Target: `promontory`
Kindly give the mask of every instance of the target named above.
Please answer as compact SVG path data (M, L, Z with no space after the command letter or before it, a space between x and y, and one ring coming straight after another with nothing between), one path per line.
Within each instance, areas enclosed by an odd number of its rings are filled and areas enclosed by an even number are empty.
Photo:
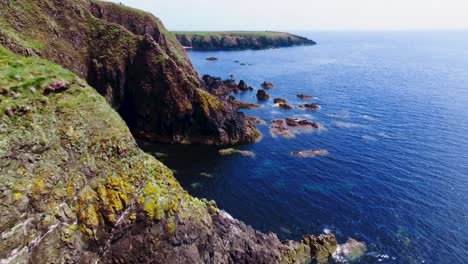
M265 31L224 31L202 32L197 32L187 31L189 32L176 31L175 34L180 43L186 48L197 50L236 50L255 49L253 50L264 49L286 47L308 45L316 45L314 41L301 36L283 32Z

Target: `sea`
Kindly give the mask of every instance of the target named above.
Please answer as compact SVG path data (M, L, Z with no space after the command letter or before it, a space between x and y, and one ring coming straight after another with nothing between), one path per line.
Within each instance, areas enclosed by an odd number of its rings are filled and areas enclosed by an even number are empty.
M219 150L226 147L158 144L140 141L141 146L171 168L183 187L194 196L216 201L217 205L234 217L263 232L276 232L281 239L301 239L303 235L330 232L336 235L339 244L345 244L351 238L366 244L366 251L358 257L330 259L331 263L468 263L468 31L340 32L310 31L297 33L316 41L317 45L264 50L187 52L200 76L208 74L226 79L232 75L236 81L243 80L256 89L233 95L240 100L260 104L260 109L239 110L246 114L264 119L266 124L258 126L264 137L258 143L238 145L234 148L253 152L255 156L231 155L220 155ZM295 116L320 123L322 127L315 131L300 131L292 139L270 134L271 120ZM258 102L255 95L264 80L276 85L268 92L272 98L265 102ZM326 150L327 155L297 157L291 153L305 150ZM273 98L283 98L296 108L290 110L281 109L274 105ZM322 107L317 111L298 109L298 104L315 103ZM296 94L307 94L315 97L311 100L300 100ZM205 60L213 55L218 61Z

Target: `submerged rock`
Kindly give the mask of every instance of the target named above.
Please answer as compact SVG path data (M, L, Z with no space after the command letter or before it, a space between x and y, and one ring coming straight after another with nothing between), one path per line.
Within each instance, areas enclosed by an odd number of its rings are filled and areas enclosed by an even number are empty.
M310 95L304 94L297 94L297 97L301 99L313 99L314 97Z
M313 103L311 104L304 104L297 106L300 108L304 108L310 110L319 110L321 107L317 104Z
M207 58L206 59L206 60L211 61L216 61L219 59L215 57L209 57Z
M219 150L219 153L224 156L226 155L239 154L243 155L244 156L255 157L255 154L251 151L240 150L232 148L227 148L229 149L223 149Z
M261 85L264 89L270 89L274 88L274 84L273 83L264 81Z
M294 137L298 133L302 131L312 130L316 130L320 128L320 124L315 122L297 118L288 118L284 119L277 119L273 120L270 129L270 134L274 137L278 136L282 136L287 138Z
M326 150L320 149L317 149L313 150L307 150L301 151L291 152L291 155L299 157L308 157L323 156L328 155L328 151Z
M257 100L262 101L268 100L270 97L270 96L265 90L261 89L259 90L258 90L256 95L257 99Z
M359 259L365 253L367 249L365 243L350 238L345 244L338 245L338 246L336 250L333 254L332 256L335 261L342 262L355 261Z

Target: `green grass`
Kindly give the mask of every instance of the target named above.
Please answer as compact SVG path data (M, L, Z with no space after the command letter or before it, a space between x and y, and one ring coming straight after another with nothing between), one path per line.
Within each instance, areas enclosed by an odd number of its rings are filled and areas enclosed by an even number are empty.
M18 106L27 106L32 109L34 105L30 103L41 100L47 100L43 93L44 87L56 80L61 80L70 82L76 78L71 72L64 69L59 66L48 61L35 58L28 58L15 55L9 51L0 46L0 89L8 91L8 94L0 95L1 104L0 105L0 117L4 116L6 108ZM14 98L13 93L17 94L18 98Z

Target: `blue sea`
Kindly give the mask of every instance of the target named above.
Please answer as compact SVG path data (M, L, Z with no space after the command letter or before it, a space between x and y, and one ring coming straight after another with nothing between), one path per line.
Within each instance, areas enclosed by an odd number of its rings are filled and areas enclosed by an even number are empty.
M189 56L200 75L207 74L227 78L232 74L237 81L243 80L257 89L264 80L274 83L275 87L268 91L272 98L266 102L257 102L263 107L252 110L241 110L247 114L267 120L267 125L258 125L263 137L259 143L235 146L239 149L255 152L255 157L238 155L220 156L217 147L141 143L144 149L154 154L172 169L184 188L195 197L214 199L219 207L258 230L277 233L281 239L298 239L307 234L317 234L329 230L335 234L340 244L352 238L367 244L367 252L353 263L468 263L468 31L452 31L448 32L297 32L316 41L319 45L254 51L208 52L189 51ZM269 130L271 119L297 117L319 122L324 128L314 132L296 134L295 138L271 137ZM279 109L273 105L272 99L277 97L286 99L294 106L305 102L295 96L300 93L314 95L316 99L309 101L321 105L320 111ZM292 151L323 149L328 151L328 155L303 158L292 156ZM257 103L254 90L234 95L242 101ZM206 61L209 56L218 57L218 61Z

